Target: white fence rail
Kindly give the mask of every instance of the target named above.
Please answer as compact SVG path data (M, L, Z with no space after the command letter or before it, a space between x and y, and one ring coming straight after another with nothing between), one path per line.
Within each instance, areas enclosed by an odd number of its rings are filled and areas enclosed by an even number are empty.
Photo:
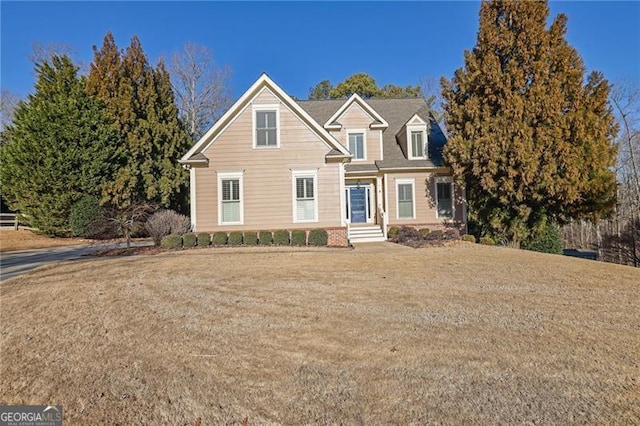
M0 213L0 227L13 227L14 230L18 230L19 222L18 214L10 213Z

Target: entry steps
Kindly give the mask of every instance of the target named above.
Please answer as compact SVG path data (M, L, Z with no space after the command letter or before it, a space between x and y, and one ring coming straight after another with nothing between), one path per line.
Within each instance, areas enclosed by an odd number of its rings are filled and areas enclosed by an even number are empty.
M382 230L380 226L375 225L369 226L361 226L355 227L352 225L349 229L349 239L350 243L380 242L385 241L384 235Z

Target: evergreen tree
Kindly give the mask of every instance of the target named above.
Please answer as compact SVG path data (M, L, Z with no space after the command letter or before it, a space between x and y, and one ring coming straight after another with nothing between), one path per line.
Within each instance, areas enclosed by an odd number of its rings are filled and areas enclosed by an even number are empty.
M65 235L68 231L68 218L71 206L84 195L100 195L104 181L110 180L116 170L118 159L116 149L118 142L118 136L104 111L104 106L96 99L87 95L85 78L78 77L77 68L67 56L53 56L49 62L36 64L37 81L34 94L28 96L28 101L20 103L16 110L13 123L4 131L6 140L0 148L2 160L0 171L1 192L13 210L26 214L31 225L50 235Z
M94 58L88 78L87 91L105 102L107 110L117 124L118 130L124 142L122 148L124 159L114 180L105 185L104 200L119 208L125 208L142 203L152 203L166 207L183 209L186 203L188 174L180 166L177 161L190 146L189 137L178 117L168 73L161 62L155 70L149 63L138 38L134 36L125 52L119 52L111 33L106 34L101 50L94 47Z
M309 90L309 100L318 100L347 98L354 94L358 94L361 98L410 98L422 96L422 90L420 86L414 86L408 85L404 87L393 84L389 84L380 88L373 77L365 73L356 73L334 87L329 80L323 80Z
M445 157L458 181L466 185L468 197L470 218L478 223L484 233L516 242L525 241L548 222L564 223L571 218L600 217L609 214L615 202L615 177L610 168L616 163L613 142L617 129L608 101L609 85L600 73L593 72L584 84L585 67L577 51L565 41L566 17L560 14L547 30L548 6L546 2L483 1L480 11L480 26L475 49L465 52L465 66L456 71L452 81L442 80L445 113L450 136L445 151Z

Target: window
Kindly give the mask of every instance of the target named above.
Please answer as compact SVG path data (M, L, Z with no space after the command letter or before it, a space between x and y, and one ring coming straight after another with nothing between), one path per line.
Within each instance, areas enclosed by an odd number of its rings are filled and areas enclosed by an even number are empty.
M309 172L293 172L293 182L294 186L293 190L294 206L294 222L317 222L317 204L316 185L317 171L311 171Z
M411 141L412 157L424 157L424 152L423 131L411 131Z
M218 176L219 186L218 190L219 198L219 224L243 224L242 197L242 173L220 173Z
M427 128L426 124L412 124L407 126L406 134L407 140L407 153L408 159L423 159L427 158L427 146L428 142L427 135Z
M279 146L279 130L278 126L279 120L279 110L277 105L253 105L254 117L254 127L255 131L254 136L254 148L274 148Z
M365 140L364 131L356 131L348 133L348 148L350 152L353 156L353 160L362 160L366 159L365 146Z
M398 219L411 219L415 218L414 199L414 184L413 180L397 180L397 213Z
M445 179L436 182L436 196L437 218L453 218L454 209L453 208L453 183L449 180L443 180Z

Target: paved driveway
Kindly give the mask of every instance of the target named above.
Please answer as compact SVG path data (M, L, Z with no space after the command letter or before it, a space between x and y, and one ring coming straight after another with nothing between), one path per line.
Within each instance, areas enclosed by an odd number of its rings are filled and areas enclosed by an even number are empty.
M86 255L103 250L126 247L126 243L111 243L57 247L10 252L0 254L0 280L5 280L19 275L38 267L56 262L76 260L82 258L87 259ZM135 242L131 246L141 246L152 245L153 243L149 241Z

